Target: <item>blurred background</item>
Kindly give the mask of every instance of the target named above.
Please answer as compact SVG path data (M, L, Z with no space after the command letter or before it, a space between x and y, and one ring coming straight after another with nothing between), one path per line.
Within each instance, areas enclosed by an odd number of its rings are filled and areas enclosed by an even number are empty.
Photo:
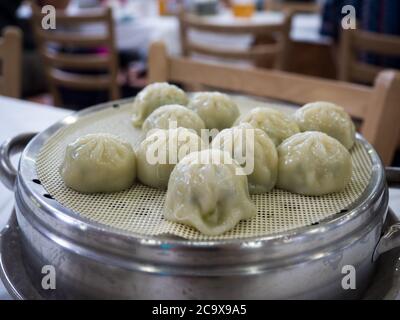
M109 100L110 91L116 97L132 96L146 84L146 65L148 48L153 41L162 40L166 43L170 53L174 55L188 55L223 63L252 64L265 68L276 68L297 73L371 84L375 75L372 68L363 78L358 75L354 78L345 69L339 53L342 20L346 14L342 14L342 7L350 3L356 9L357 29L385 35L400 36L400 2L395 0L290 0L107 0L39 0L35 1L1 0L0 5L0 29L3 35L8 27L15 26L21 31L22 52L19 96L24 99L75 109L79 109L100 102ZM64 75L104 75L115 73L108 85L117 89L103 88L99 91L93 82L91 88L86 88L83 77L76 91L59 86L55 94L54 81L46 72L46 65L56 63L51 58L60 58L59 54L77 55L83 63L92 60L91 71L88 65L74 66L65 62ZM207 49L213 48L218 51L245 50L258 46L261 50L264 43L280 42L282 50L277 52L279 62L271 61L271 57L256 56L233 59L227 55L225 59L219 54L217 60ZM51 3L57 10L57 15L66 19L56 21L56 30L48 30L55 34L60 33L63 41L50 42L43 29L35 31L35 16L38 30L41 22L40 8ZM400 68L400 57L363 53L357 56L362 61L371 65L389 68ZM200 17L201 24L223 24L226 28L226 34L215 34L211 31L190 30L190 18L196 15ZM232 34L228 28L243 25L259 26L260 30L254 29L254 34L239 34L236 28ZM67 16L86 15L90 17L97 14L99 18L86 21L68 21ZM283 24L278 38L270 33L267 26ZM114 65L110 68L105 63L102 71L101 61L110 57ZM110 8L112 19L108 19L102 8ZM105 41L93 41L103 33ZM190 17L185 22L182 10ZM192 48L188 48L188 43L197 44ZM58 66L62 67L62 61L57 60ZM34 15L35 5L38 14ZM84 87L86 95L81 94ZM114 34L108 35L109 29ZM53 40L60 40L54 35Z
M147 58L151 43L161 40L166 44L169 54L204 60L213 63L237 65L244 68L274 69L326 79L332 79L372 86L378 73L384 69L400 69L400 1L393 0L53 0L0 0L0 30L2 37L0 48L0 94L32 102L73 110L77 110L102 102L133 96L147 84ZM41 12L45 5L53 5L56 10L55 29L44 27L43 22L51 27L49 11ZM356 30L343 30L342 19L349 24L356 20ZM342 13L342 8L347 5L353 6L355 14L349 11Z

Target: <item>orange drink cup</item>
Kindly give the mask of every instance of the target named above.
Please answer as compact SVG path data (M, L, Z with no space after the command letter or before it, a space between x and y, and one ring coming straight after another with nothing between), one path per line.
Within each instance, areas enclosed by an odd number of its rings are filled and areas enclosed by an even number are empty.
M159 15L162 16L166 15L167 13L167 4L168 6L167 1L169 0L158 0L159 11Z
M235 17L244 18L248 18L252 17L255 11L255 5L254 0L233 0L232 3L232 7L233 13Z

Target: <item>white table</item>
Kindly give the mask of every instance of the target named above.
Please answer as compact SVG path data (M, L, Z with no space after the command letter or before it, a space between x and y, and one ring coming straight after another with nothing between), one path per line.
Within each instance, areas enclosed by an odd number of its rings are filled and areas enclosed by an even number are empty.
M179 55L181 52L179 28L179 23L177 17L161 17L157 15L151 14L145 17L135 17L131 19L124 19L116 20L116 34L117 48L125 50L137 50L146 52L153 41L163 41L166 45L168 50L171 55ZM308 42L326 43L330 41L327 37L321 36L319 32L321 24L321 17L317 14L296 14L293 18L290 36L293 41ZM193 42L204 44L211 44L225 48L238 49L249 48L253 40L250 35L237 35L233 36L225 35L217 35L205 32L196 32L192 31L189 35ZM233 17L229 11L218 15L203 18L223 25L268 23L275 24L283 21L284 15L279 12L257 12L251 19L240 19Z
M41 131L70 113L68 110L41 105L20 100L13 99L0 96L0 143L8 138L24 132L36 132ZM11 213L14 203L13 193L0 184L0 229L2 228ZM390 205L397 214L400 220L400 190L391 189L390 192ZM10 298L0 281L0 300Z
M63 118L71 112L64 109L51 107L14 99L4 97L0 95L0 143L1 143L8 138L24 132L38 132L43 130L55 122ZM7 189L0 183L0 230L3 227L11 213L14 203L13 193ZM5 299L10 297L8 296L0 280L0 300ZM13 159L15 163L18 159Z

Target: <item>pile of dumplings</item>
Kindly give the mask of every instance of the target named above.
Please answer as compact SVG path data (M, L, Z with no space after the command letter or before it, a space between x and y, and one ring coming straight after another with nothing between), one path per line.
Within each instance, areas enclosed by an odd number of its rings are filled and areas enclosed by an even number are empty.
M67 146L60 172L65 184L76 191L87 193L121 191L132 187L136 180L150 187L167 190L163 216L168 220L192 226L205 235L214 236L231 230L240 221L256 216L257 210L249 195L265 193L276 187L290 192L311 196L317 196L342 191L350 181L352 173L352 163L349 151L355 143L355 128L351 119L342 107L326 102L314 102L304 106L291 115L266 107L255 108L241 116L237 105L228 95L217 92L198 92L189 97L177 86L166 83L154 83L143 89L137 96L132 104L132 125L142 129L146 136L135 151L132 147L133 141L127 142L116 136L102 133L83 136ZM205 130L219 132L211 136Z

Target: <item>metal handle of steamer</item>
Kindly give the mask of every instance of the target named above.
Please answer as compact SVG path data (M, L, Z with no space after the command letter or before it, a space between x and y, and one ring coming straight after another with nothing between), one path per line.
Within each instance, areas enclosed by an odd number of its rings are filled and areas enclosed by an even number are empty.
M375 250L373 257L373 261L376 261L381 254L391 250L397 247L400 247L400 221L390 226L388 229L380 239ZM400 168L396 167L386 167L385 169L387 182L390 188L400 188Z
M4 142L0 147L0 180L8 189L12 190L14 189L15 181L17 176L17 172L13 165L11 161L11 156L21 151L36 134L37 133L25 133L9 139Z
M400 167L386 167L385 169L387 182L390 188L400 188Z

